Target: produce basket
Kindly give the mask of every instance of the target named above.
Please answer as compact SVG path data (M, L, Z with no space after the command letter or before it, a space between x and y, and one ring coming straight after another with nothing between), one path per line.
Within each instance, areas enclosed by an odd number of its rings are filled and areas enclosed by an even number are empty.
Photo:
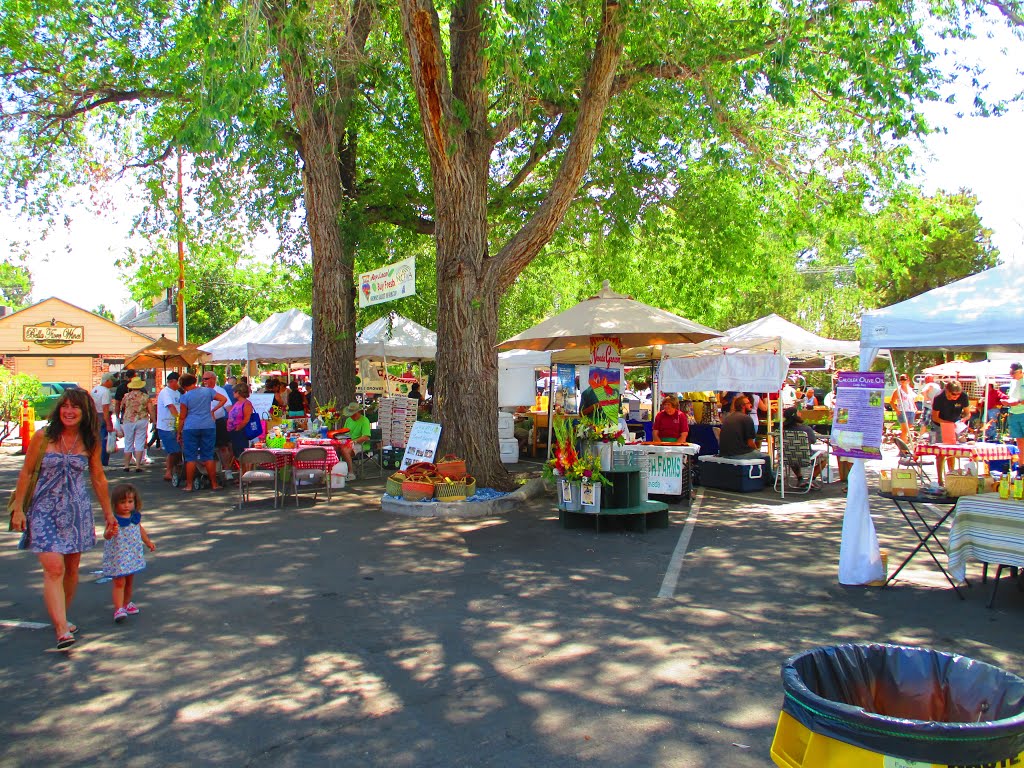
M402 498L408 501L420 501L433 498L435 491L435 484L429 476L423 475L413 475L406 478L401 484L401 494Z
M461 480L467 475L466 463L464 459L460 459L454 454L446 454L441 460L436 463L436 471L442 476L456 481Z
M396 472L387 478L386 483L386 493L394 497L402 497L402 482L406 479L407 475L401 472Z
M945 475L945 488L947 496L952 497L957 497L977 494L978 490L978 478L973 475L957 471L948 471Z
M441 501L460 501L464 500L470 496L474 495L476 488L476 483L474 477L467 476L461 480L455 481L440 481L435 484L435 497Z

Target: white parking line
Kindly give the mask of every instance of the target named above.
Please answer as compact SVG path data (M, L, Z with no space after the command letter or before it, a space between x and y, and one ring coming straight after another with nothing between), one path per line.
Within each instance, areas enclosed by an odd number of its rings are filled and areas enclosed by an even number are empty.
M660 590L658 594L658 598L670 598L674 596L679 575L698 515L703 497L703 489L699 489L691 505L690 513L685 524L670 561Z
M46 623L33 622L18 620L4 620L0 619L0 627L13 628L36 629L43 629L49 627L50 625Z

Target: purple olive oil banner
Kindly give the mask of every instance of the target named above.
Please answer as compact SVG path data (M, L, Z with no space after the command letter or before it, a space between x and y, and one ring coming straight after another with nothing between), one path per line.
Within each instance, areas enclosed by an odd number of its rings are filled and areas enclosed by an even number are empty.
M884 417L884 372L840 372L838 378L830 442L836 455L851 458L880 459Z

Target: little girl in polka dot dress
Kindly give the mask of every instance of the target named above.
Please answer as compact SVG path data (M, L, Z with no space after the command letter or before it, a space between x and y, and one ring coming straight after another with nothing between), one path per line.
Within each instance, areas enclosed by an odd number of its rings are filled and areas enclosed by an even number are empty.
M134 575L146 567L143 544L152 552L157 549L141 524L142 501L137 489L131 484L124 483L115 485L111 491L111 506L118 524L118 532L116 536L105 535L103 559L103 575L112 579L112 590L114 609L113 620L121 624L127 617L140 613L139 609L132 600Z

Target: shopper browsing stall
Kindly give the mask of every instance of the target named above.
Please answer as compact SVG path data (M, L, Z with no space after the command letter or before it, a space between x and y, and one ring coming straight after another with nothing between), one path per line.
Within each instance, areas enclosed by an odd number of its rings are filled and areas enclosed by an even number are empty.
M719 439L719 455L726 458L763 459L768 478L774 482L770 455L757 450L756 432L750 413L753 407L749 398L742 394L733 399L733 410L723 418Z

